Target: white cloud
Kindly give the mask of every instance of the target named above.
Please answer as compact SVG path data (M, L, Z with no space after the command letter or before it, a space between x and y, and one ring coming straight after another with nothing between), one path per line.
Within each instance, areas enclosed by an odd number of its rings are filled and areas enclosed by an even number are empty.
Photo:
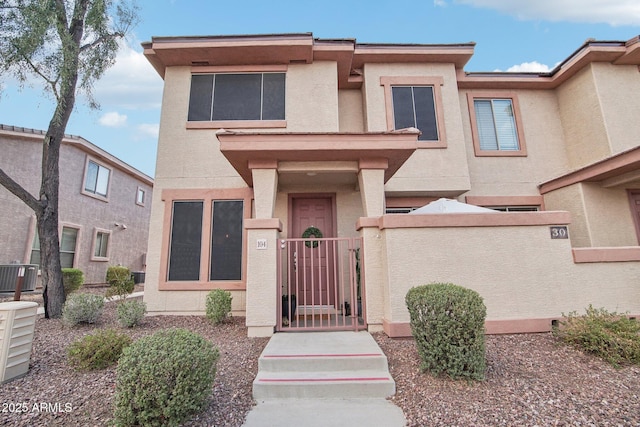
M108 127L125 127L127 120L127 116L120 114L117 112L109 112L102 115L98 120L101 125Z
M445 0L434 0L434 6L439 7L445 7L447 4Z
M547 72L552 71L550 67L544 64L542 64L536 61L526 62L512 66L506 70L509 72Z
M139 139L151 137L153 138L157 138L159 134L159 124L141 124L137 126L137 135Z
M636 0L547 0L524 1L503 0L452 0L452 2L471 5L476 7L494 9L516 17L523 20L536 20L561 21L588 23L606 23L613 26L628 25L640 25L640 2ZM444 0L435 0L437 4Z
M135 50L126 43L122 43L114 65L106 71L103 77L95 83L94 92L95 98L102 107L123 108L135 110L150 109L159 109L161 104L163 81L142 53Z

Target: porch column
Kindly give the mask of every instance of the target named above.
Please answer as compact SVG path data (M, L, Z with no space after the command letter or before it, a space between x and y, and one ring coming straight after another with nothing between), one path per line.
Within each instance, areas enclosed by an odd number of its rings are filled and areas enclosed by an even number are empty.
M255 217L260 219L273 218L276 197L278 185L277 161L260 161L252 160L248 162L251 170L254 190Z
M388 159L360 159L359 164L359 168L358 179L362 201L364 214L365 217L377 217L384 214L384 177L385 171L388 167Z
M273 335L277 317L277 258L279 233L282 229L282 223L275 217L270 219L245 219L245 229L247 229L247 271L246 294L246 323L249 337L263 337Z

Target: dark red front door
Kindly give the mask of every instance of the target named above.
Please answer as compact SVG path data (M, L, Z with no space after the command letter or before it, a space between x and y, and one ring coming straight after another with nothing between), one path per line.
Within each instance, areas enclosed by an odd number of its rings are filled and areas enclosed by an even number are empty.
M320 306L335 305L335 292L328 291L333 287L334 279L332 273L333 251L331 245L326 242L315 244L311 242L307 244L300 242L293 253L292 265L295 271L291 275L296 281L297 304L305 306ZM334 198L330 196L304 196L292 197L292 214L291 238L301 238L304 232L310 227L314 227L321 231L323 238L334 237L334 217L333 211Z

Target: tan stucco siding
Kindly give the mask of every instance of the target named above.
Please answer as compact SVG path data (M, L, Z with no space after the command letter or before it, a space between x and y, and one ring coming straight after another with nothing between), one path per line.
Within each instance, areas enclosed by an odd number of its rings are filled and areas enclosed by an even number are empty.
M588 214L585 209L584 196L583 189L581 184L576 184L571 186L559 189L544 195L545 209L553 211L556 210L563 210L571 212L571 222L568 226L573 247L591 247L592 243L588 220Z
M597 247L620 246L632 246L639 245L635 230L627 193L625 189L619 188L602 188L598 183L583 183L583 190L585 206L588 213L589 227L591 234L592 246Z
M599 89L596 85L593 73L593 64L586 67L563 85L557 89L558 99L560 110L560 117L563 123L565 144L569 163L569 169L576 169L601 159L610 155L611 151L609 140L598 93Z
M466 150L473 189L464 196L510 196L539 195L538 186L543 181L562 174L567 169L567 158L563 143L563 130L559 115L557 99L554 92L546 90L541 91L522 90L506 92L495 91L495 97L506 96L517 96L521 116L517 117L517 126L522 128L527 155L523 157L479 157L475 155L472 138L469 108L467 98L468 91L461 92L459 97L462 113L466 142Z
M604 63L595 63L591 65L605 122L606 130L608 134L611 154L616 154L637 146L640 142L640 121L637 116L640 109L640 75L637 66L623 66Z
M470 185L465 146L465 138L462 125L455 70L452 64L366 64L364 70L364 86L366 105L366 130L372 132L387 131L386 110L384 91L380 77L434 77L443 79L442 92L442 104L437 107L444 109L444 123L439 124L440 133L445 135L446 148L429 148L429 142L419 142L425 148L419 148L385 185L386 194L437 194L453 196L469 190Z
M360 133L364 132L364 122L363 99L361 90L340 90L338 94L339 110L339 132L351 132Z
M548 226L530 226L526 227L477 227L381 230L386 248L386 264L389 280L389 305L393 322L408 322L409 318L404 299L407 291L412 287L433 282L450 282L478 291L486 303L488 320L555 318L574 310L581 311L590 304L618 311L640 312L640 288L632 278L640 274L640 263L613 263L573 264L570 240L551 240Z

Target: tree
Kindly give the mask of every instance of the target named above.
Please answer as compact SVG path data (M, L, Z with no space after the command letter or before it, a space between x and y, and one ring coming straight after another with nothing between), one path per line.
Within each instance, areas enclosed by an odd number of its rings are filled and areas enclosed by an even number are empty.
M0 0L0 70L15 77L23 84L33 76L44 82L47 92L53 96L55 108L43 141L41 183L38 196L32 195L0 168L0 183L35 212L40 240L41 264L45 317L50 318L60 317L65 299L60 262L58 223L59 163L60 146L79 91L84 93L91 107L98 108L91 92L93 85L114 62L118 49L118 43L137 22L137 5L125 1L111 0Z

